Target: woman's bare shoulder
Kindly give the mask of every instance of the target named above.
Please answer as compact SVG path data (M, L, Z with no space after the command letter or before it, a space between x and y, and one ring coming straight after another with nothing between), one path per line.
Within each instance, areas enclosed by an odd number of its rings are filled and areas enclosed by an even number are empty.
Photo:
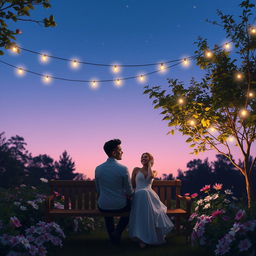
M137 167L136 166L133 170L134 173L136 173L142 168Z

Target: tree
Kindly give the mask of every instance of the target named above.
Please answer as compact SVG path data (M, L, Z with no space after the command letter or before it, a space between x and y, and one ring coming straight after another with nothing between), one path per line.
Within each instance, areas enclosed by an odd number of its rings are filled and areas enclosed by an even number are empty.
M30 16L31 11L35 9L36 6L40 6L44 8L51 8L50 0L0 0L0 48L4 48L8 49L16 45L15 43L16 39L16 35L20 34L21 30L17 28L15 29L13 25L7 24L11 22L18 22L22 21L27 22L33 22L38 24L42 24L46 27L57 26L52 15L48 18L41 20L30 18L26 18ZM4 55L4 52L0 50L0 55ZM19 51L19 49L16 50Z
M75 169L75 164L72 160L72 158L68 155L67 151L64 151L60 157L60 158L59 162L56 163L56 167L58 176L60 180L72 180L75 178L77 174L74 173Z
M227 15L220 11L216 11L220 18L220 22L210 22L223 28L227 37L232 43L235 49L235 57L231 58L231 53L227 49L229 45L224 48L216 45L210 50L207 39L199 38L196 43L197 47L194 57L198 66L205 71L202 80L199 82L192 78L189 86L185 86L183 82L173 79L169 80L168 92L159 86L150 87L146 85L144 93L149 95L149 97L154 99L153 103L155 108L160 108L164 116L163 120L168 120L168 127L174 127L184 135L188 136L186 142L191 144L190 146L195 154L209 150L214 150L228 158L233 165L241 172L245 179L246 189L249 209L254 198L252 191L252 182L253 168L256 158L251 162L249 161L251 150L256 138L256 101L255 97L256 87L256 28L252 25L255 18L255 4L252 4L250 0L246 0L241 2L240 6L242 11L238 21L231 15ZM232 139L242 154L243 165L241 167L238 163L232 156ZM171 129L168 133L173 134L175 129Z
M32 158L28 167L29 175L27 178L27 183L31 185L36 186L40 184L41 183L40 178L44 178L48 180L55 179L56 179L56 175L55 166L54 160L49 156L45 154L44 155L40 155Z

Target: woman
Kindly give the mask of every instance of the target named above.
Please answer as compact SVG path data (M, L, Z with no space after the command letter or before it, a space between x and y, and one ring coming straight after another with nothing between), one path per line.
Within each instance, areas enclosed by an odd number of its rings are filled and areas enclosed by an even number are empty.
M132 205L129 224L129 234L132 239L139 241L141 249L143 248L148 244L161 244L165 243L165 236L173 229L174 225L166 214L167 208L160 200L158 196L155 192L151 187L153 180L156 175L156 171L152 171L152 167L154 159L152 155L148 153L143 153L141 157L142 168L135 167L132 174L132 184L135 189L135 192L132 201Z

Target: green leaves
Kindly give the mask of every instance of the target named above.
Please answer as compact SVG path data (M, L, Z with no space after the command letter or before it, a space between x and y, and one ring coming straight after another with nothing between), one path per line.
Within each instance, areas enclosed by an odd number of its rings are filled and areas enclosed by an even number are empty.
M8 22L10 20L16 22L22 21L25 22L39 23L37 24L43 23L45 27L53 27L57 25L52 15L48 18L41 20L30 18L28 19L27 17L31 16L31 11L35 9L35 6L41 6L44 8L51 8L50 0L29 0L25 1L21 0L5 0L7 1L2 1L3 3L0 8L0 47L8 48L8 46L16 40L15 34L17 36L16 29L10 28ZM5 53L2 50L0 54L1 55Z

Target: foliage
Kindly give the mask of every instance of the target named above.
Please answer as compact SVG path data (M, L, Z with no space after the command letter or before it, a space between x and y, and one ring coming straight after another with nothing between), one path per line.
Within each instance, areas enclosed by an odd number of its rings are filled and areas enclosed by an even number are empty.
M45 8L51 8L50 0L25 0L27 1L21 0L1 0L0 3L0 48L3 47L7 49L14 45L16 40L16 36L23 32L19 29L14 29L12 22L20 22L20 21L37 23L38 24L42 24L46 27L53 27L57 25L52 14L49 18L44 18L43 20L39 20L30 18L31 12L38 6ZM4 52L0 50L0 55L4 55Z
M56 167L58 174L59 179L62 180L73 180L76 176L77 174L74 173L75 169L75 164L72 160L72 158L68 155L67 151L64 151L60 157L59 162L56 163Z
M154 107L162 109L163 120L168 121L168 127L174 127L184 135L188 136L186 142L190 144L194 154L215 149L218 153L227 157L231 162L245 177L248 201L248 205L250 208L252 199L251 188L251 177L256 157L250 162L250 157L251 149L256 139L256 100L255 96L256 86L256 33L252 33L253 18L255 18L255 4L252 4L250 0L246 0L241 2L240 6L242 10L239 23L234 19L233 15L226 15L219 11L217 13L221 20L219 25L225 30L227 38L234 44L236 58L232 59L229 51L216 45L211 52L207 39L200 38L196 43L197 47L195 54L195 59L198 66L206 72L201 82L192 79L189 86L185 86L184 83L174 79L169 80L168 90L163 89L159 86L150 87L146 85L144 93L149 95L153 100ZM241 166L232 156L231 140L234 140L243 157ZM174 134L175 129L171 129L169 133Z
M189 217L193 225L193 229L191 237L193 244L198 244L207 248L215 252L215 255L246 255L253 252L253 249L256 244L256 222L255 215L250 212L243 211L243 205L239 203L237 198L233 196L233 192L230 190L222 190L222 184L215 184L214 186L206 185L200 190L201 192L200 198L195 201L195 212Z
M30 255L35 256L41 256L46 255L47 252L57 246L62 246L62 242L65 237L65 235L84 232L89 232L97 226L93 218L72 217L48 223L45 222L45 202L46 194L49 188L46 179L42 178L40 186L36 187L23 184L15 188L5 189L0 189L0 251L6 255L17 255L26 256ZM55 206L56 207L64 206L61 196Z

